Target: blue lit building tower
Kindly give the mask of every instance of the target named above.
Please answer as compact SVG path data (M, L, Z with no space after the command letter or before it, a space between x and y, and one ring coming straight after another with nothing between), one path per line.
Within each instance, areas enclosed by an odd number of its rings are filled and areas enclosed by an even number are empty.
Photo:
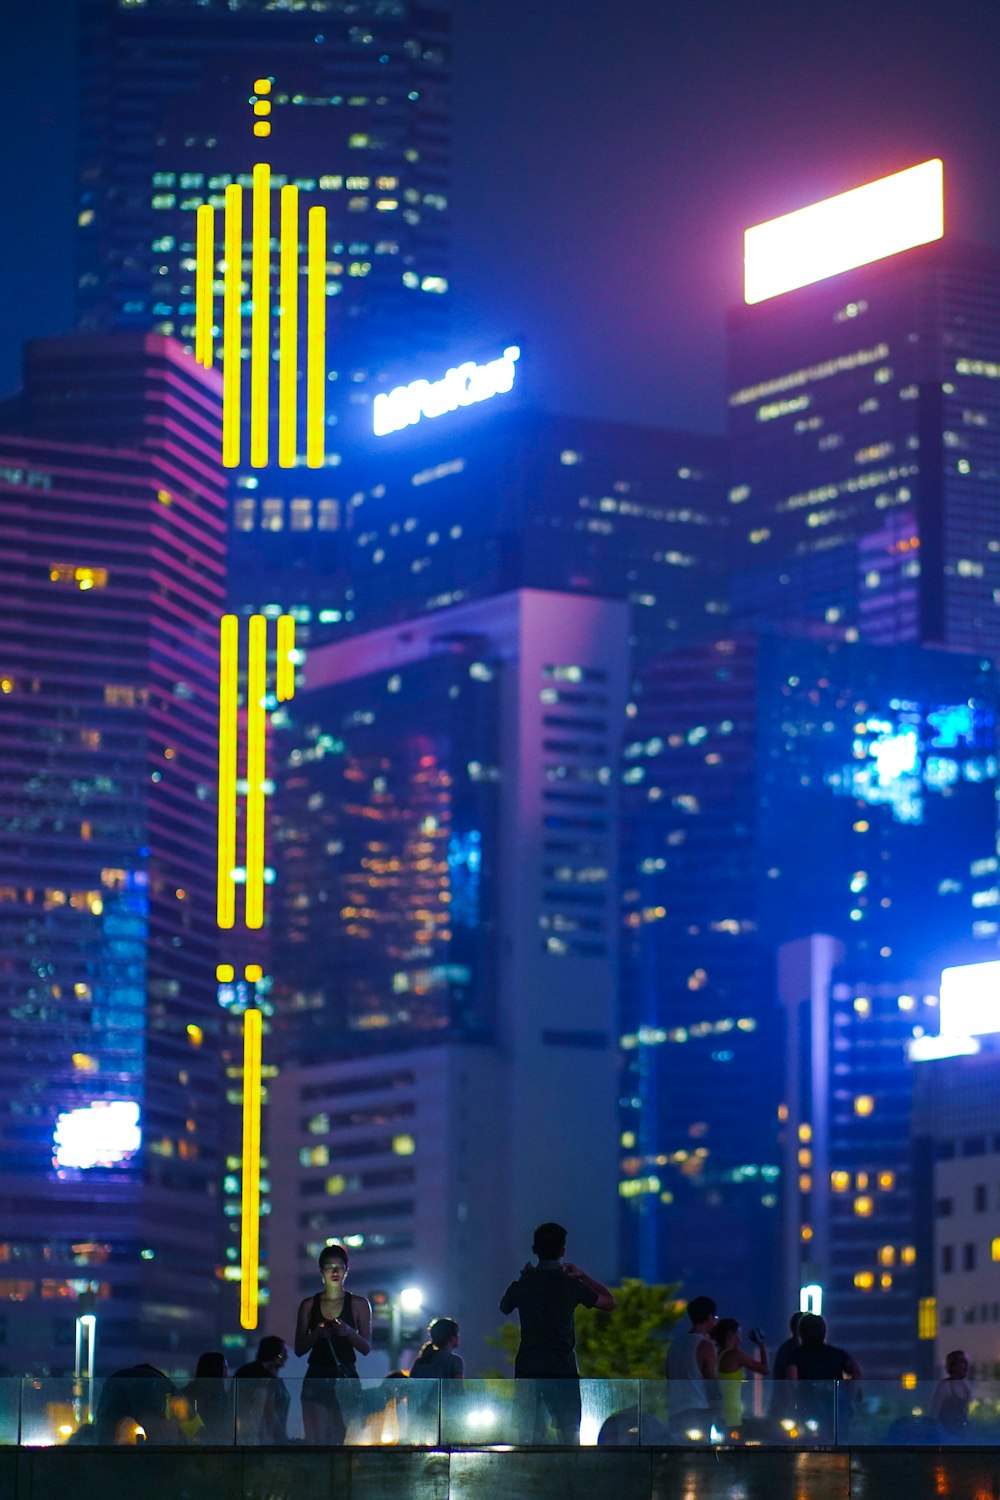
M626 876L625 1048L636 1081L626 1121L621 1192L626 1201L626 1264L693 1285L724 1285L739 1306L776 1320L774 1265L781 1237L781 1191L796 1191L783 1168L780 1109L788 1107L783 1052L787 1032L776 981L776 953L782 943L824 932L844 950L842 981L890 986L900 976L934 974L944 963L993 957L998 945L996 841L997 734L995 670L977 656L909 647L834 644L777 636L736 636L661 657L641 672L625 752ZM804 1170L807 1194L827 1191Z

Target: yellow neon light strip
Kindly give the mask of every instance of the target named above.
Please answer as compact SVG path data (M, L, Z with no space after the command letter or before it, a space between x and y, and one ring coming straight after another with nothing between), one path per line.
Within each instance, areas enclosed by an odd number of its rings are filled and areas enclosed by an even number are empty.
M241 1233L241 1327L255 1329L258 1321L261 1098L262 1018L260 1010L252 1008L244 1013Z
M232 183L225 190L225 260L223 334L223 435L222 462L225 467L235 467L240 460L242 241L242 188Z
M222 617L220 624L220 666L219 689L217 919L219 928L232 929L235 923L235 886L233 877L236 855L237 706L238 650L238 618L230 613Z
M308 211L308 263L307 282L308 316L307 408L306 456L308 467L322 467L324 456L326 309L326 209L315 206Z
M276 696L279 703L293 699L295 687L294 664L289 657L295 646L295 619L290 615L285 614L278 617L277 624L277 647Z
M267 164L256 164L253 169L253 221L251 354L251 405L250 462L253 467L264 467L268 461L268 422L270 334L270 168Z
M249 622L249 649L247 691L247 766L245 919L247 928L255 929L263 926L265 801L263 785L266 772L266 712L265 708L267 625L264 615L252 615Z
M214 233L214 208L206 203L197 208L196 225L196 295L195 354L196 362L207 368L211 368L213 361L213 333Z
M296 459L296 446L298 349L298 188L288 185L281 188L280 261L280 279L279 292L281 311L279 330L279 467L293 467Z

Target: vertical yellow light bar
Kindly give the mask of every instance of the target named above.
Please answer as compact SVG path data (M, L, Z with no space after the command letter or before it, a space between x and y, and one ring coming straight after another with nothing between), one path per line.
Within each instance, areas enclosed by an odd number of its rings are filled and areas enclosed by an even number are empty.
M261 928L263 924L264 851L265 800L263 784L266 772L266 712L265 708L267 624L265 616L257 614L250 617L247 690L247 770L245 923L249 929Z
M235 923L235 888L233 873L236 857L236 820L238 620L234 614L222 616L220 624L218 791L217 923L220 928L231 929Z
M322 467L324 456L326 320L326 209L315 206L308 211L308 273L307 277L308 319L307 408L306 458L309 468Z
M252 278L251 286L253 306L251 328L251 389L250 462L253 467L265 467L268 461L268 417L270 341L270 168L267 164L256 164L253 170Z
M295 621L292 615L280 615L277 621L277 647L276 696L279 703L293 699L295 689L294 666L290 656L295 646Z
M225 190L225 260L223 334L223 440L222 459L224 467L236 467L240 461L241 345L242 227L242 187L231 183Z
M258 1319L261 1097L262 1015L259 1009L251 1008L244 1013L241 1233L241 1327L248 1329L256 1329Z
M214 274L214 210L211 205L203 204L197 208L196 225L196 293L195 354L196 362L207 368L211 368L213 361L213 319L214 315L213 296Z
M280 279L279 292L281 312L279 331L279 467L294 467L296 455L296 425L298 358L298 248L299 244L298 207L298 189L290 184L281 188L280 259Z

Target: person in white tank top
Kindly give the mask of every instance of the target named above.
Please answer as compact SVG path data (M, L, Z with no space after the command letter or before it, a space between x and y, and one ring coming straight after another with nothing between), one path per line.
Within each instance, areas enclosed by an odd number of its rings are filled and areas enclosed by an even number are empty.
M669 1347L666 1366L670 1429L676 1441L707 1441L714 1416L720 1406L716 1364L717 1352L710 1335L717 1320L715 1301L707 1296L698 1296L686 1306L691 1328L673 1339Z

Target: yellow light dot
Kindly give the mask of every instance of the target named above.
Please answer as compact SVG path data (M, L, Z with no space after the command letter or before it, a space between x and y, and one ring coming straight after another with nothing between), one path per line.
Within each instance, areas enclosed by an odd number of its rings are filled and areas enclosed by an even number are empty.
M864 1095L856 1097L854 1101L854 1110L857 1115L862 1116L868 1116L872 1114L875 1106L875 1102L872 1096Z
M193 1047L201 1047L203 1040L203 1031L196 1023L189 1023L186 1028L187 1035Z
M245 966L245 979L250 982L255 983L261 980L263 976L263 971L261 966L257 964L250 964Z
M255 94L269 94L272 86L270 80L266 78L259 78L254 81L253 90Z
M270 123L266 121L255 121L253 128L253 135L260 137L264 137L269 136L271 129Z
M216 975L217 981L224 983L233 982L235 975L234 967L230 964L218 964L216 971Z
M271 111L271 105L269 101L265 100L258 100L253 107L253 112L255 116L268 116Z

